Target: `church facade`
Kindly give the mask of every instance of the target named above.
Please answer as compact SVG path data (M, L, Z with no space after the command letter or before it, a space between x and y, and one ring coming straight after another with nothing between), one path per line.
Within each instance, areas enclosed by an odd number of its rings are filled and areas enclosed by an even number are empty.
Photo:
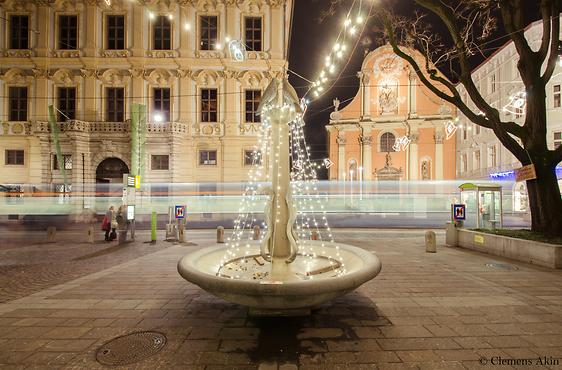
M344 108L340 109L340 101L336 99L334 103L335 109L331 114L327 130L329 159L333 164L329 170L329 179L334 180L442 180L455 178L455 149L454 126L456 111L453 106L441 100L419 82L415 73L406 62L394 54L390 46L386 45L370 52L366 57L358 74L360 85L358 93ZM421 54L412 52L418 61L424 63Z

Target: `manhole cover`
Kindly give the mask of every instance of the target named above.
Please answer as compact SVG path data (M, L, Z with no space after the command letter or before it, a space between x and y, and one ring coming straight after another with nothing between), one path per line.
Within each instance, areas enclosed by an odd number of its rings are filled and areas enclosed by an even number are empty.
M494 269L505 270L518 270L519 268L517 266L508 264L500 263L488 263L487 262L486 267Z
M106 343L97 350L96 355L96 359L100 364L107 365L126 365L138 362L159 352L166 345L166 337L163 333L146 331L144 332L136 332L115 338Z

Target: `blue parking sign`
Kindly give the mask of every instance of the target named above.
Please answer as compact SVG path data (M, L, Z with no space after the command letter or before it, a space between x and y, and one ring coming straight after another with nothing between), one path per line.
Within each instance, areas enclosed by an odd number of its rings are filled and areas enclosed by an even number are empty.
M178 205L176 206L175 207L175 218L178 219L184 219L185 217L186 210L186 206L182 205Z

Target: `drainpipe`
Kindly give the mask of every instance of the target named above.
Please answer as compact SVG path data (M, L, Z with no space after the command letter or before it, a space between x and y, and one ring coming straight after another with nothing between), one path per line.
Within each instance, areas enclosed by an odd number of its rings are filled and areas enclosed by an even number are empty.
M359 122L357 125L358 129L359 127L360 133L360 164L359 166L364 168L363 157L363 144L361 140L361 139L364 135L364 129Z
M406 168L407 179L410 180L409 166L410 162L410 146L408 146L406 160L405 168ZM406 135L409 139L411 131L411 127L409 123L407 118L404 123L407 129L407 135Z

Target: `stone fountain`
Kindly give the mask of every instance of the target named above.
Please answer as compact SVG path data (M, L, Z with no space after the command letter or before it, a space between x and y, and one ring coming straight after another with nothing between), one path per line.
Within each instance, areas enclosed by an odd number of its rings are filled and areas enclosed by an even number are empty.
M267 227L262 240L245 240L243 249L235 245L227 251L223 245L198 250L182 258L178 264L178 271L182 277L209 292L226 300L250 307L250 315L276 316L305 315L323 303L352 291L364 283L374 278L381 270L381 263L374 254L356 247L330 241L302 239L295 230L295 220L298 212L293 202L293 189L291 185L290 134L290 126L302 113L296 93L286 80L282 81L273 79L263 95L259 110L270 126L270 141L267 147L269 151L271 187L264 190L268 197L265 213Z

